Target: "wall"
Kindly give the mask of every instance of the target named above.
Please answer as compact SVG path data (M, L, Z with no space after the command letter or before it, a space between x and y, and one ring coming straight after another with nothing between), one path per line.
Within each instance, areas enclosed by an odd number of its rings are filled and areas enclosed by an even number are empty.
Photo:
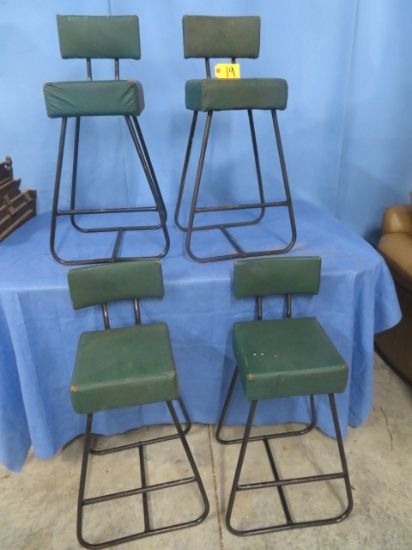
M181 20L183 14L261 15L261 54L258 60L241 62L243 76L274 76L286 78L290 87L288 107L279 117L293 197L305 199L326 209L373 243L377 241L382 212L387 205L409 201L409 192L412 188L412 165L409 152L412 135L412 122L410 102L412 86L412 38L409 31L412 18L412 3L407 0L267 0L153 0L66 0L29 2L21 0L0 0L0 161L8 154L13 158L15 177L22 177L22 187L37 188L39 212L50 210L59 133L59 121L46 118L42 88L44 81L80 79L85 75L84 63L77 60L64 61L60 58L55 18L55 14L139 14L141 27L142 59L138 62L125 62L121 77L140 80L144 84L146 108L140 119L166 203L173 209L181 172L191 115L184 107L184 80L203 77L203 62L183 59ZM82 129L83 154L80 160L81 175L88 183L83 199L87 203L91 196L120 205L136 196L134 181L136 175L123 120L85 120ZM249 183L249 167L242 168L251 139L243 132L245 117L223 115L215 124L216 143L209 152L210 173L224 194L230 186L247 196ZM262 116L257 116L257 126L263 137L264 176L269 177L273 131ZM108 74L102 62L95 68L95 76L105 78ZM229 157L234 158L233 166L226 163ZM100 138L93 139L98 128Z

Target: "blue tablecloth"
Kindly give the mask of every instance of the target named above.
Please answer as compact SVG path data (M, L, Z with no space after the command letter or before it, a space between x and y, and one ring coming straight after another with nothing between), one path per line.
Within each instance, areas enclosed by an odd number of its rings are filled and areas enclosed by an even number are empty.
M49 458L66 443L84 431L85 418L72 412L69 393L70 379L79 333L101 325L100 310L91 308L75 312L71 306L66 278L67 268L52 259L48 246L50 215L43 214L29 221L1 243L0 302L0 460L10 469L20 471L31 445L39 458ZM338 410L344 436L348 425L357 427L366 419L371 408L373 384L373 338L375 333L391 327L400 320L400 312L392 279L382 258L369 244L324 211L298 200L295 205L298 239L290 255L318 255L322 257L322 277L320 294L313 297L300 297L295 300L294 315L316 315L350 367L350 379L345 393L337 396ZM231 345L231 326L234 320L253 318L255 306L251 300L235 300L231 289L233 265L231 261L200 264L189 259L184 252L184 234L171 226L170 231L172 245L169 253L162 263L165 282L165 299L142 301L143 321L162 320L169 323L183 397L194 422L216 423L234 367ZM107 434L123 431L145 423L170 422L166 408L159 405L96 414L95 432ZM306 398L262 402L257 408L256 424L308 420L309 408ZM328 434L334 434L326 395L317 398L319 427ZM246 404L239 388L227 422L245 423ZM123 321L128 313L121 304L114 311L115 323ZM283 306L275 298L268 309L274 314Z

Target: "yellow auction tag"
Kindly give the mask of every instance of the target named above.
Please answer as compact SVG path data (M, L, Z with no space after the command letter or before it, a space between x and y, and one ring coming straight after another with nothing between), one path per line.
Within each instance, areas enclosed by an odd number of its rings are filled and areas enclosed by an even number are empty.
M215 66L215 76L219 79L240 79L240 64L236 63L220 63Z

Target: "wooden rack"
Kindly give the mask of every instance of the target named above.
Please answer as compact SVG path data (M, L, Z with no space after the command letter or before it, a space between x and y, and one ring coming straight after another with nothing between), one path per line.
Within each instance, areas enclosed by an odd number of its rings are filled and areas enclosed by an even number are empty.
M21 179L15 180L13 176L12 162L11 157L6 157L5 162L0 163L0 242L4 239L13 231L29 219L36 215L36 201L37 193L35 190L27 189L20 191L20 187Z

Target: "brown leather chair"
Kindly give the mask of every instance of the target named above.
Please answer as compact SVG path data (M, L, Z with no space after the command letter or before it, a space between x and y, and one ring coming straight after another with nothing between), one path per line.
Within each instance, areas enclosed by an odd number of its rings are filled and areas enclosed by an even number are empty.
M385 259L393 277L402 313L402 319L398 324L390 329L375 335L375 342L378 350L389 363L393 367L410 383L412 383L412 205L405 204L388 207L384 213L382 223L382 235L378 245L378 249Z

